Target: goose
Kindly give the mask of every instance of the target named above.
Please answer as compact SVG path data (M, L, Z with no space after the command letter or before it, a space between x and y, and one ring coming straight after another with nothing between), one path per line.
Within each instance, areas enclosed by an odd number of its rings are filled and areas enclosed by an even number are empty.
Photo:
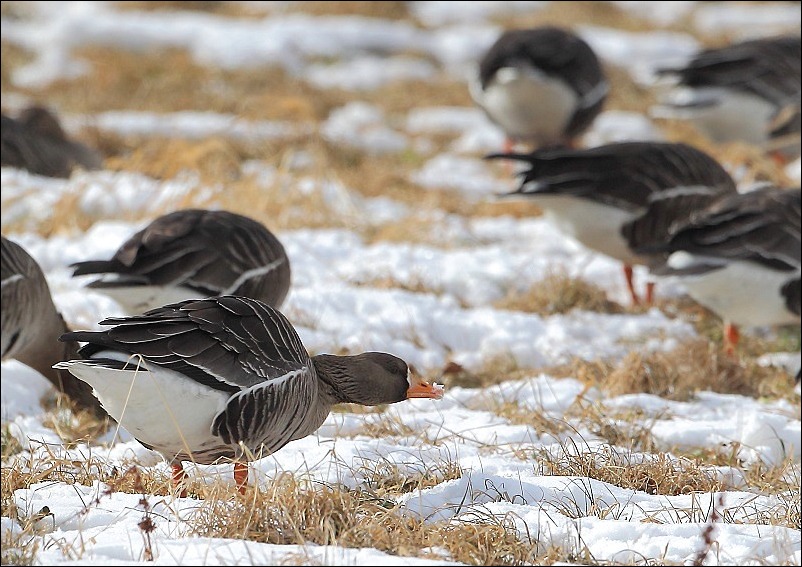
M746 327L800 324L800 270L802 254L800 188L789 189L767 186L749 192L723 196L706 207L691 213L665 240L648 243L642 252L667 254L667 260L651 269L658 276L678 276L694 300L712 310L724 320L726 349L733 352L739 338L739 327Z
M503 130L507 138L505 151L510 151L515 142L526 142L538 147L545 147L569 144L589 127L603 107L609 87L599 60L590 46L573 32L556 27L548 26L538 28L506 30L480 59L477 76L469 83L471 96L493 122Z
M290 261L281 242L262 224L248 217L222 210L184 209L160 216L127 240L109 260L91 260L72 264L73 276L101 274L100 278L89 283L88 287L112 297L130 314L136 314L168 304L184 300L227 294L245 296L261 300L275 307L280 307L288 292L291 280Z
M208 465L222 459L234 459L234 479L240 491L244 492L249 470L243 460L276 452L290 442L312 434L323 423L334 404L346 402L368 405L390 404L411 398L442 398L442 386L413 380L404 360L384 352L368 352L350 356L320 354L310 357L294 328L282 313L257 299L233 296L219 296L167 305L140 315L102 320L99 324L112 326L104 331L77 331L64 334L60 340L85 342L77 359L56 364L92 386L93 391L105 409L143 445L160 453L171 463L175 483L184 478L182 459Z
M529 154L492 154L489 159L502 158L522 161L527 168L518 174L521 179L519 189L501 196L532 199L559 229L588 248L623 262L626 284L633 304L641 303L633 284L633 265L649 265L655 259L635 250L641 243L660 239L676 220L710 201L720 193L736 193L736 185L725 169L707 154L686 144L658 142L620 142L588 149L557 148L537 150ZM646 301L651 303L653 284L648 284ZM662 206L653 206L656 200L662 200Z
M67 178L75 167L81 167L88 170L99 169L102 165L102 158L98 152L83 144L70 140L63 130L56 116L45 107L35 105L24 109L15 119L4 114L0 117L1 129L0 164L26 170L42 176Z
M20 245L3 236L0 248L0 270L2 277L2 360L15 359L36 370L51 382L59 391L63 392L79 406L103 417L105 413L93 395L89 386L66 372L55 370L52 366L56 363L73 357L77 351L75 345L58 342L60 335L68 331L67 325L53 302L50 290L41 267Z
M760 38L738 42L722 47L703 50L684 66L658 69L658 76L672 76L677 82L663 97L661 104L652 111L655 115L689 120L715 142L743 141L765 148L783 163L800 155L800 88L802 63L800 37L796 35Z

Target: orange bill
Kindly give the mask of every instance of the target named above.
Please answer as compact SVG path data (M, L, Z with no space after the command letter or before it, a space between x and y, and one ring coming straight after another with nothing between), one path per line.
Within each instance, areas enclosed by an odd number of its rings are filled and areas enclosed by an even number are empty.
M407 398L420 398L441 399L444 394L444 387L435 383L431 384L427 382L420 382L410 387L407 392Z

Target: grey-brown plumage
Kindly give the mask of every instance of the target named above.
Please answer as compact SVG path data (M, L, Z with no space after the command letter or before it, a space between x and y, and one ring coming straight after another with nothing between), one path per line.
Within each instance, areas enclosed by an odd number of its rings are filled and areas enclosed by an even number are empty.
M548 26L535 28L510 30L503 33L484 55L479 63L478 82L472 86L472 97L505 132L510 139L533 142L539 147L565 144L586 130L601 111L608 91L608 85L601 65L591 46L569 30Z
M62 317L55 307L44 274L35 260L19 245L2 236L0 271L2 275L2 359L15 359L35 369L48 379L57 389L65 393L80 406L101 415L105 415L92 393L89 386L66 372L53 369L53 364L74 357L77 351L75 345L59 342L58 337L68 330Z
M766 187L752 191L721 197L706 207L693 212L673 230L668 239L643 246L643 250L671 253L682 251L697 257L699 261L684 268L673 269L666 267L664 271L677 274L694 273L718 269L727 261L746 261L772 269L792 273L801 269L802 243L800 236L800 218L802 214L800 204L800 189L782 189L775 187ZM789 307L799 315L799 283L796 279L796 293L788 291Z
M412 397L438 397L442 394L431 387L420 392L409 385L407 363L391 354L370 352L352 356L319 355L310 357L289 321L279 312L261 301L242 297L224 296L172 304L135 317L106 319L100 323L112 327L100 332L79 331L65 334L61 340L87 342L79 351L80 359L58 365L92 384L105 409L145 445L164 454L170 461L190 460L207 464L221 458L239 459L273 453L289 442L310 435L322 424L334 403L347 402L371 405L393 403Z
M68 177L77 166L87 170L98 169L102 166L102 157L98 152L81 143L70 140L62 129L56 116L50 111L40 106L33 106L23 110L16 119L2 114L2 142L0 154L0 163L4 166L9 166L27 170L35 174L52 177Z
M90 283L89 287L108 294L122 304L129 313L138 313L180 300L230 294L254 298L279 308L287 295L291 281L290 261L281 242L262 224L248 217L226 211L187 209L161 216L128 239L109 260L84 261L73 264L74 275L103 274L102 278Z
M800 101L802 74L802 51L800 37L796 35L760 38L738 42L722 47L703 50L684 66L657 70L658 74L676 77L677 84L664 102L676 111L676 116L690 119L713 140L721 142L739 140L762 145L789 158L798 157L800 150Z
M492 154L487 159L511 159L524 162L528 168L520 172L521 186L509 195L533 196L566 195L636 212L644 210L656 194L679 187L704 186L720 191L735 192L735 183L725 169L714 159L702 151L683 143L651 142L619 142L587 149L560 148L537 150L528 154Z
M507 195L532 199L560 229L589 248L624 262L627 275L627 283L634 302L639 301L632 287L630 265L635 264L649 265L654 259L642 251L644 243L663 240L674 224L697 208L707 205L720 194L737 192L735 184L725 169L706 153L685 144L649 142L621 142L589 149L562 148L537 150L529 154L496 154L488 157L512 159L524 162L527 168L519 173L520 187Z
M800 272L802 256L800 189L782 189L775 187L764 187L747 193L723 196L705 208L696 211L676 227L664 241L651 243L644 248L644 252L664 254L669 259L652 270L661 275L680 276L693 297L730 323L748 326L798 324L800 316Z

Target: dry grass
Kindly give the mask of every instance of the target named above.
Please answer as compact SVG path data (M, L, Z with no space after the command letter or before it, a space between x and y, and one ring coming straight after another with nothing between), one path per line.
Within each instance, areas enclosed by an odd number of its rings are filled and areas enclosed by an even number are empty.
M0 44L0 56L2 59L2 66L0 66L0 89L4 92L8 92L12 90L11 77L15 70L29 63L33 60L33 55L22 48L16 45L3 40Z
M572 375L613 395L636 393L648 393L674 400L685 401L693 398L696 392L707 390L721 393L742 395L760 398L799 400L793 389L793 378L783 369L759 366L753 359L740 360L703 338L686 340L670 351L645 353L632 351L618 364L596 361L576 360L572 366L554 369L556 375Z
M211 0L187 1L182 0L178 1L151 0L147 1L115 1L115 9L122 11L142 11L146 12L153 11L157 12L164 11L196 11L219 16L238 17L244 18L263 17L268 12L257 3L239 2L231 2Z
M544 316L566 313L576 309L605 313L621 313L625 310L618 304L607 299L605 290L581 278L574 278L563 272L553 272L523 292L511 291L503 298L494 303L495 308L535 313Z
M447 387L483 388L508 381L517 380L531 375L533 370L520 367L514 357L510 355L499 355L486 359L480 368L469 370L455 362L449 361L436 376L426 376L430 380L438 383L442 383Z
M682 459L676 459L662 453L646 456L621 453L606 444L591 450L579 448L570 440L559 454L544 449L537 453L539 474L566 476L588 477L620 487L644 492L654 495L672 495L719 491L725 487L712 471L706 469L698 463Z
M454 522L425 523L420 520L398 514L394 502L362 491L349 491L323 485L310 488L288 474L269 484L264 492L251 492L233 501L219 498L206 500L192 520L197 536L232 538L279 544L315 543L320 545L333 544L353 548L371 547L397 556L442 559L432 548L445 550L448 559L472 565L500 565L541 564L574 557L578 550L539 549L537 542L522 540L516 532L511 518L498 518L488 514Z
M233 114L246 119L305 121L324 119L333 108L344 104L348 99L332 91L318 91L300 79L291 76L279 67L262 66L257 69L231 70L199 65L186 50L178 49L133 52L105 47L87 46L79 49L75 55L89 64L91 71L86 75L70 80L62 79L32 94L63 110L90 114L110 110L145 110L153 112L175 112L185 110L198 110Z
M410 18L408 3L399 1L306 1L292 4L286 8L289 13L295 11L314 16L358 16L397 20L404 20Z
M355 470L355 476L364 479L368 489L373 491L374 495L381 498L424 490L448 481L462 478L463 471L455 461L447 460L429 465L421 464L416 471L403 470L397 465L385 459L379 459L375 461L367 462Z
M519 425L525 425L531 427L540 435L546 435L558 438L560 434L566 432L569 428L567 422L561 418L554 418L541 411L523 407L514 402L501 400L492 402L490 410L498 415L506 419L511 423Z
M111 427L116 425L107 418L101 419L91 412L79 407L65 395L55 393L43 400L42 406L47 412L42 419L42 424L56 432L66 448L72 448L81 443L89 443L97 439Z
M573 29L582 25L590 25L613 28L630 31L646 31L652 29L651 23L633 16L628 12L608 2L584 1L580 2L553 2L542 8L534 9L530 12L518 12L514 14L494 18L508 28L524 28L548 25L554 25Z
M645 411L638 408L611 410L596 402L589 403L581 399L568 410L567 415L574 422L586 427L595 435L607 441L610 445L625 448L630 451L649 452L654 452L658 450L657 443L652 433L653 424L660 419L667 418L663 415L647 415Z

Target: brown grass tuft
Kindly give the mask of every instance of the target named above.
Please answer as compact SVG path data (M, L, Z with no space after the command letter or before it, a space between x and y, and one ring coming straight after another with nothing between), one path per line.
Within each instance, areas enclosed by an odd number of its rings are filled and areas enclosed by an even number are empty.
M605 290L583 279L570 277L565 272L556 272L550 274L527 290L523 292L512 291L505 297L494 303L495 308L536 313L545 316L566 313L576 309L606 313L621 313L625 310L618 304L607 299Z
M538 466L545 475L588 477L621 487L641 491L650 494L670 495L687 494L698 492L713 492L724 489L722 482L716 478L714 473L705 469L698 463L682 459L674 459L663 453L641 457L630 454L623 454L606 445L590 450L579 450L572 443L557 455L545 449L538 453Z
M793 395L793 381L784 371L760 366L752 361L740 361L704 339L688 340L671 351L645 354L632 351L606 378L604 387L614 394L646 392L677 400L690 399L697 391L704 390L757 397L785 397Z
M130 1L126 0L115 2L115 9L126 11L195 11L221 16L238 17L263 17L267 12L256 3L242 2L231 2L212 0L193 0L189 1L179 0L172 1L168 0Z
M0 56L2 59L2 65L0 68L0 89L5 93L14 91L12 84L11 77L15 70L33 61L34 55L26 50L17 45L3 40L0 44ZM7 3L3 2L4 8Z
M484 361L482 366L474 370L469 370L457 363L452 361L447 362L437 376L426 377L438 383L444 383L446 387L482 388L512 380L517 380L531 375L533 370L520 367L514 357L510 355L497 355Z
M760 366L752 359L746 357L742 360L725 352L721 347L710 343L705 337L686 340L670 351L645 353L633 351L617 364L605 362L576 360L572 365L554 369L554 375L572 375L585 382L598 387L612 395L635 393L648 393L675 400L684 401L692 398L697 391L709 390L721 393L736 394L754 397L780 398L799 400L793 389L793 380L784 369Z
M108 418L100 418L92 412L79 407L65 395L61 394L46 397L41 404L47 412L42 420L42 424L56 432L63 442L66 448L72 448L81 443L88 443L96 439L115 424Z
M150 138L133 147L126 155L119 155L106 160L105 169L117 171L135 171L157 179L171 179L182 173L198 173L203 180L221 182L236 180L240 175L240 167L241 157L231 142L221 138L207 138L196 140Z
M191 521L198 536L233 538L280 544L314 543L320 545L333 544L354 548L372 547L401 557L444 558L433 554L433 548L444 549L451 560L473 565L518 565L536 560L540 554L536 542L521 541L510 518L500 519L489 515L466 520L431 524L398 515L393 501L358 491L348 491L324 485L310 488L288 474L275 479L263 492L250 492L244 498L226 499L206 499Z
M418 471L402 471L398 465L383 459L364 464L354 472L367 483L368 488L374 491L375 495L381 498L423 490L436 486L444 482L461 478L464 473L456 462L448 460L425 466L422 463Z
M400 20L409 19L410 15L407 2L395 1L308 1L297 3L291 3L287 11L297 11L314 16L342 16L353 15L385 19Z

